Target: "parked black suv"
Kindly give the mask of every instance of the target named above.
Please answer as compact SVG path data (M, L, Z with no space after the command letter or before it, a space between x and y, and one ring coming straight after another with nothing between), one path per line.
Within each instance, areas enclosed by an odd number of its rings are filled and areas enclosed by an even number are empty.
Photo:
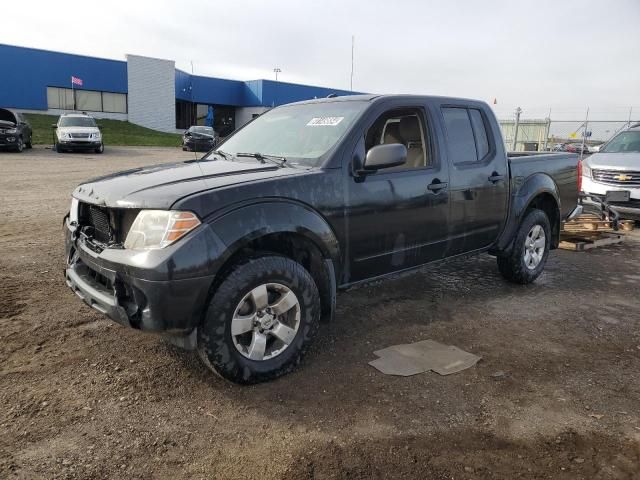
M337 290L460 255L487 252L497 257L498 270L510 281L522 284L533 282L543 271L550 249L558 247L561 222L578 212L577 155L568 153L507 156L497 120L485 102L452 98L412 96L352 96L303 102L274 108L235 132L216 149L201 159L129 170L88 181L74 189L69 216L65 217L66 247L66 282L83 301L121 324L137 329L171 335L175 342L196 348L207 366L229 380L242 383L265 381L294 369L318 329L320 319L334 316Z
M0 148L7 148L18 152L22 152L24 148L32 148L32 129L30 124L21 113L11 109L0 108Z
M182 147L184 151L202 151L207 152L213 148L215 144L216 136L214 129L212 127L202 126L192 126L184 132L182 139Z

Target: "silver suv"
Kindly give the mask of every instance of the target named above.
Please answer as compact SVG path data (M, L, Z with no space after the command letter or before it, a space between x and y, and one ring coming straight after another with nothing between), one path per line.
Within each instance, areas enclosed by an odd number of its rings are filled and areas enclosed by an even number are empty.
M61 115L57 123L52 125L55 130L55 150L58 152L84 150L84 151L91 150L97 153L103 153L104 147L101 132L94 118L85 114L78 114L74 113Z
M640 220L640 123L632 126L628 129L619 133L599 149L598 153L592 155L582 161L582 190L586 193L607 200L619 213L622 218Z

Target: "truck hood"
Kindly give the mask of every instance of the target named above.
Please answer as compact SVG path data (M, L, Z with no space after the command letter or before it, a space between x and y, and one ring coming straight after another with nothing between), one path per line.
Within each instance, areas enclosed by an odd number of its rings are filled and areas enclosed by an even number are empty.
M177 200L196 193L243 183L303 173L305 171L294 168L258 163L220 160L210 161L190 161L139 168L116 173L90 180L78 186L72 196L83 202L119 208L144 208L169 209Z
M626 153L596 153L588 157L585 162L588 167L592 169L602 169L628 171L640 171L640 153L632 152Z

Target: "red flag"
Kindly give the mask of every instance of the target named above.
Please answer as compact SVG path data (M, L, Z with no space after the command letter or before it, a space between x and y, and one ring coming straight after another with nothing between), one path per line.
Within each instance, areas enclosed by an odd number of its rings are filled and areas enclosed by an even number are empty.
M498 104L497 103L497 98L494 97L493 102L494 105Z
M81 87L83 86L83 82L82 79L79 78L74 76L71 76L71 81L72 85L76 85Z

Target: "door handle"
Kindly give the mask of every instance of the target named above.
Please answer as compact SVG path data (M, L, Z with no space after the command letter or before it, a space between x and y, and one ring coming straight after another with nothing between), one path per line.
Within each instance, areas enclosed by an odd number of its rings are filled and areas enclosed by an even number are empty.
M502 181L504 179L504 175L501 175L496 172L493 172L491 176L488 177L488 180L494 184L498 182L498 181Z
M439 192L439 191L447 188L448 187L448 183L435 181L427 186L428 190L432 191L433 192Z

